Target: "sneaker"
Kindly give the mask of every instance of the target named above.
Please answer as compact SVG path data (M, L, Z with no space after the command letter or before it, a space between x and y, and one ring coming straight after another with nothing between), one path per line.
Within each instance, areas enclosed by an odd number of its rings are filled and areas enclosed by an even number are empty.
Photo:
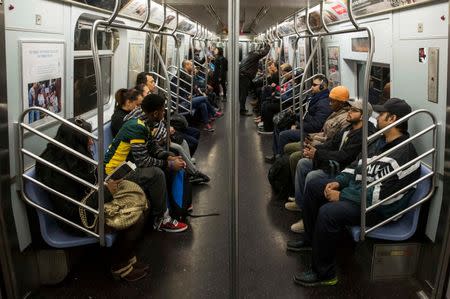
M214 116L215 118L219 118L225 115L221 112L217 111Z
M190 213L193 211L193 205L192 202L188 208L187 207L187 212Z
M207 123L209 124L205 125L203 129L206 131L210 132L214 132L214 128L210 125L212 124Z
M290 211L300 211L298 212L302 211L300 207L294 202L286 202L285 204L285 208Z
M263 123L262 121L257 124L258 129L263 129L264 127L264 121Z
M210 181L210 177L205 174L202 173L198 171L198 172L192 175L189 180L191 182L189 183L195 184L208 183Z
M303 233L304 231L304 224L303 220L299 220L299 221L293 224L292 224L290 228L292 232L297 233Z
M293 202L295 202L295 197L288 197L288 201Z
M311 251L312 249L311 245L303 240L291 240L287 242L287 250L292 251L298 252L301 251Z
M147 274L146 270L134 268L132 264L125 265L127 266L116 268L118 269L111 268L111 273L114 279L117 280L124 280L128 282L134 282L144 278Z
M163 220L159 226L159 228L158 229L162 231L175 233L176 232L182 232L188 229L188 225L182 222L180 222L175 219L169 217L169 218Z
M136 256L133 256L129 261L129 262L133 267L134 269L147 271L149 269L149 265L141 262L138 262Z
M307 271L299 273L294 275L294 282L303 286L309 287L324 286L333 286L337 284L338 280L337 276L331 277L333 278L323 279L319 278L319 276L314 271L310 270L311 271Z
M258 129L257 133L263 135L272 135L273 133L273 131L264 131L263 129L261 130Z

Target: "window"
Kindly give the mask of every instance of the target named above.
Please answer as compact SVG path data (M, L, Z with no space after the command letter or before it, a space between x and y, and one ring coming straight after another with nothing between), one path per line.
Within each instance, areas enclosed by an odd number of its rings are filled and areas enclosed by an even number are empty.
M90 36L93 23L97 17L85 14L80 17L75 28L74 39L74 77L73 106L74 116L80 116L97 108L97 90L95 74L91 49ZM112 84L111 80L112 62L114 51L117 47L119 43L118 31L99 27L97 38L101 65L104 104L108 103L112 96Z
M94 68L93 63L93 59L91 57L85 58L75 59L74 64L74 115L78 116L94 109L97 107L97 91ZM111 96L111 68L112 56L102 56L100 59L103 82L103 87L104 103L108 102Z
M369 102L372 104L378 104L384 101L390 97L390 87L387 85L390 81L390 67L387 65L373 65L371 68L370 80L369 93ZM358 97L362 97L362 93L364 86L365 64L358 63L357 66L358 78L357 91Z

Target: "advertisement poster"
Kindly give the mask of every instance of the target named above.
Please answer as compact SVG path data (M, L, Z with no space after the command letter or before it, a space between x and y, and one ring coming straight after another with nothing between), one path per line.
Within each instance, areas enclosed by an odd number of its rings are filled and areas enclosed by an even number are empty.
M65 67L65 47L64 42L50 41L48 42L21 42L22 66L23 110L27 109L31 107L42 107L52 112L57 113L62 115L64 102L62 96L64 93L63 87ZM43 119L48 118L45 113L38 111L31 111L28 115L28 123L38 124L44 122Z
M327 74L329 81L329 89L340 85L340 76L339 57L340 59L339 51L339 47L335 46L331 47L327 47Z
M144 71L145 57L145 51L144 44L133 43L129 43L129 52L128 75L128 87L136 86L135 85L137 76L139 73Z

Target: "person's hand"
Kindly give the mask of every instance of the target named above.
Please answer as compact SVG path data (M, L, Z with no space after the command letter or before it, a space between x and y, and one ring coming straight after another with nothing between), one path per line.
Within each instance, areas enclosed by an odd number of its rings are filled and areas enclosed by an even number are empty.
M118 180L113 180L111 179L106 182L106 186L110 193L113 195L118 191L118 186L122 179Z
M276 87L276 85L277 84L273 83L269 86L274 87Z
M328 201L332 202L336 202L339 201L340 193L340 191L335 190L325 189L324 194L324 195Z
M176 132L176 131L171 125L169 131L171 136L172 135Z
M340 186L341 185L337 182L331 182L327 184L325 190L339 190Z
M309 157L310 159L314 159L316 151L316 148L309 144L307 145L309 150L308 153L309 151Z
M178 158L172 161L172 169L174 169L175 171L179 171L178 170L186 168L186 164L185 161L180 158Z

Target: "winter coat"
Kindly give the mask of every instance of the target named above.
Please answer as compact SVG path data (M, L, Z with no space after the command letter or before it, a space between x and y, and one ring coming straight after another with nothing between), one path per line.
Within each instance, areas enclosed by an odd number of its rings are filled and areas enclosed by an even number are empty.
M401 171L380 183L367 189L367 207L377 203L387 197L417 180L420 176L420 161ZM371 164L367 171L367 183L373 182L395 170L418 156L414 146L410 143L383 158ZM339 200L347 200L360 204L361 196L361 167L362 161L359 159L345 169L336 177L336 181L340 184L341 191ZM407 207L409 199L414 190L412 188L410 191L402 193L376 208L375 211L381 216L387 218L392 216ZM409 138L409 134L405 134L387 144L383 137L378 140L368 148L368 162L384 152L399 144Z
M330 139L343 129L348 126L348 122L346 120L350 106L346 106L337 111L332 113L326 120L321 132L317 133L312 133L307 136L311 141L311 145L315 146L323 143Z
M332 112L329 102L329 91L330 90L326 89L314 95L309 99L309 103L307 105L307 109L304 115L304 132L308 134L311 133L320 132L325 122Z

